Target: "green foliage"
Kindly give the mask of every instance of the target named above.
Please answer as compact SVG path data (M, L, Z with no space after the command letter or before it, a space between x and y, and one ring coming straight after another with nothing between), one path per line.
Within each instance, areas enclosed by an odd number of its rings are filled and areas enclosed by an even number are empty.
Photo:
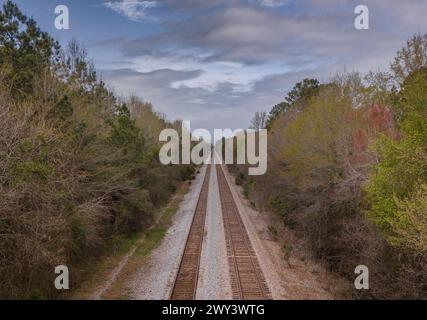
M111 144L117 147L122 149L125 154L127 154L132 151L136 154L134 155L142 159L143 156L142 151L144 150L145 142L144 136L142 130L136 126L135 121L131 117L128 107L125 104L117 108L115 121L112 122L112 127L111 134L108 140Z
M299 114L294 122L285 129L283 138L284 146L282 156L287 164L287 172L294 180L299 192L318 192L320 188L327 189L339 183L345 179L347 174L349 153L351 152L352 134L358 123L357 112L352 110L352 100L350 95L337 86L330 86L319 92L319 99L312 100L306 108L304 113Z
M141 229L143 222L152 216L153 209L153 205L150 199L149 194L147 190L136 190L138 191L132 192L123 198L117 210L117 213L115 217L115 221L116 229L121 233L129 233L135 232Z
M416 252L420 252L427 255L427 184L426 184L416 186L415 191L410 197L404 200L397 200L397 205L398 215L396 221L393 226L396 237L395 238L396 243Z
M410 234L416 230L424 223L421 213L414 215L414 208L418 208L416 204L423 195L419 194L421 186L427 183L427 69L423 68L406 77L398 97L399 97L397 108L401 110L399 114L401 138L397 140L383 137L375 143L375 148L380 160L379 164L374 167L374 172L366 188L372 205L367 216L378 225L392 244L408 246L402 233ZM425 238L424 234L420 236Z
M251 178L243 185L243 189L242 194L247 198L249 198L251 193L255 187L256 185L256 181L252 178Z
M310 99L318 94L320 87L319 81L315 79L305 79L301 82L297 83L294 87L288 94L284 101L277 105L273 107L269 114L267 122L267 128L271 128L272 123L279 115L292 110L301 110Z
M279 195L275 195L277 196L271 196L269 202L269 204L273 211L277 214L283 217L285 216L289 209L288 205L285 199L283 199L283 197Z
M282 248L283 256L284 260L288 263L289 266L289 261L293 251L293 247L292 244L288 243L285 243Z
M39 136L32 139L28 138L21 140L17 147L18 155L22 161L17 161L12 164L10 173L12 185L16 185L20 183L24 183L29 181L32 179L36 179L47 180L51 170L50 170L48 158L49 146L43 137Z
M183 181L189 180L193 180L195 178L194 171L195 173L195 168L192 166L186 166L182 168L179 171L180 175L180 179Z
M59 46L46 32L42 32L37 26L34 20L23 15L16 5L10 1L6 1L0 13L0 63L11 67L14 71L7 75L5 80L10 87L13 96L20 98L24 98L34 93L34 83L44 70L50 66L53 60L57 59Z
M427 66L419 69L408 76L403 82L401 90L397 95L394 108L399 124L405 126L404 122L408 117L412 117L412 121L407 121L406 126L414 126L414 121L419 121L425 119L427 115L427 94L425 93L427 88ZM401 128L408 133L415 132L411 127L407 128ZM419 117L419 120L415 119Z
M56 104L55 109L56 112L60 118L60 119L64 121L70 118L73 114L73 108L70 101L69 100L68 96L65 95L60 101Z
M13 170L13 176L14 174L16 180L19 181L24 181L37 177L46 180L49 174L49 168L44 164L40 162L32 161L26 161L28 162L23 162L16 165L16 166Z

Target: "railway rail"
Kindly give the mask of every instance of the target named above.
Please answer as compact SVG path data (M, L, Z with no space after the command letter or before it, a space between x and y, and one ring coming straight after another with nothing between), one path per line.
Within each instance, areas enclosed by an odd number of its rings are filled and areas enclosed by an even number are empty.
M202 187L199 196L195 211L190 229L182 256L181 261L170 298L172 300L194 300L196 296L200 262L203 240L207 206L207 200L209 188L211 165L208 165Z
M264 277L252 245L229 186L221 165L216 166L221 201L221 205L224 225L228 259L229 261L231 284L233 299L242 300L266 300L271 299L271 294Z
M266 300L271 299L271 294L264 277L257 258L235 201L221 165L215 165L217 174L223 220L230 274L232 294L233 299L240 300ZM208 165L200 193L182 257L170 298L172 300L192 300L196 298L196 295L205 226L209 188L211 165Z

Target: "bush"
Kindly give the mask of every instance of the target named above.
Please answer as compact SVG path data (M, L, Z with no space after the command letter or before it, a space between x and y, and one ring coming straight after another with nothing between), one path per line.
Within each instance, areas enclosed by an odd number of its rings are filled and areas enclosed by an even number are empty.
M241 172L239 172L236 177L235 180L236 185L243 185L243 184L245 181L245 175Z
M256 184L255 180L253 179L248 180L250 181L245 181L247 182L243 185L243 189L242 194L247 198L249 198L251 193L253 190Z

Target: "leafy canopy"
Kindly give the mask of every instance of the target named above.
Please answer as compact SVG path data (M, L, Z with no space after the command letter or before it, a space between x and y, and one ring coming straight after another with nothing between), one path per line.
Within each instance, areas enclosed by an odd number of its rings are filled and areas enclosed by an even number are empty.
M43 70L51 65L52 60L58 59L59 55L59 45L47 33L40 30L34 20L25 16L13 2L7 0L0 11L0 63L3 68L10 68L11 72L5 77L5 83L9 84L12 94L18 98L24 98L34 93L34 81L41 74Z

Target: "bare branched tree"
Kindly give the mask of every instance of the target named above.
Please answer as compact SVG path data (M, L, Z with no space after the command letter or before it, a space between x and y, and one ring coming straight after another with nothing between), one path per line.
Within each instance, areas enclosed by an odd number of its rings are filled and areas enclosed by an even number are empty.
M406 46L399 51L398 52L393 63L391 64L391 68L394 74L396 80L401 84L407 76L413 72L423 67L427 66L427 34L423 35L417 35L412 38L408 41Z
M251 125L250 128L251 129L258 131L266 128L267 115L266 112L256 112L254 116L251 121Z

